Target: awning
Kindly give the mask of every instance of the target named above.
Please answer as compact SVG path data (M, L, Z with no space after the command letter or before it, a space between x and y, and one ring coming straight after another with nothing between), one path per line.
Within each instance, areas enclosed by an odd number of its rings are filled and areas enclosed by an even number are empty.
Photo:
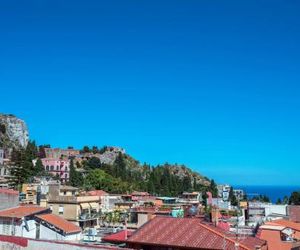
M92 209L93 209L97 210L99 207L98 203L89 203L89 204L91 208Z
M81 203L81 205L80 203L81 209L85 210L83 209L89 209L90 207L89 203Z

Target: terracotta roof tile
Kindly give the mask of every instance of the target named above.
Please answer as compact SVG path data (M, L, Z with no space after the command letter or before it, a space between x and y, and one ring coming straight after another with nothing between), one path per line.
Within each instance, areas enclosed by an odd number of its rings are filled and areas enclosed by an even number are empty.
M2 188L4 189L0 189L0 193L5 194L19 195L19 192L12 189L8 189Z
M199 219L191 218L182 218L162 217L158 216L145 224L130 237L127 242L147 245L154 245L192 248L205 249L221 249L234 250L236 241L225 234L228 234L220 229L217 229L213 226L202 224ZM252 237L253 239L246 240L246 239L239 241L239 250L253 250L258 245L264 245L266 242Z
M106 236L101 239L104 241L114 243L122 243L126 241L127 240L126 238L130 237L132 235L133 231L129 230L122 230L122 231L109 235Z
M108 195L108 193L102 190L92 190L94 191L90 191L89 190L88 195L95 196L103 196Z
M81 232L81 228L70 222L64 219L59 216L52 214L45 214L41 215L37 215L36 217L50 224L51 224L65 232L66 234L77 233Z
M286 227L293 229L297 231L300 231L300 223L297 223L295 222L282 219L278 219L280 220L276 220L269 222L267 222L266 225L276 225Z
M19 218L20 220L20 218L36 214L48 210L48 208L41 207L37 206L21 206L19 207L11 208L0 211L0 217Z

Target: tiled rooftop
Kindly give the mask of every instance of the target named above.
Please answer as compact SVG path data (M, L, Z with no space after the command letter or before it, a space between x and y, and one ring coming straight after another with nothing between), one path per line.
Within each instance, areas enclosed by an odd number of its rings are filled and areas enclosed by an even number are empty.
M109 235L106 236L101 239L104 241L114 243L122 243L126 241L128 237L130 237L132 235L133 231L129 230L122 230L122 231Z
M180 247L204 249L221 249L234 250L236 241L232 237L228 237L225 232L212 226L200 223L200 220L195 218L182 218L162 217L158 216L145 224L130 237L127 242L130 243L134 243L144 245L152 245L170 247ZM240 250L249 250L256 249L256 246L261 246L265 244L265 241L252 237L250 238L245 238L238 242Z
M18 218L19 219L28 216L40 213L49 209L41 207L35 206L21 206L19 207L18 207L7 209L0 211L0 217Z
M284 227L287 227L293 229L297 231L300 231L300 223L297 223L292 221L281 219L277 220L276 220L269 222L267 222L266 225L276 225Z
M70 222L64 219L59 216L52 214L44 214L42 215L37 215L36 217L58 228L65 232L67 234L69 234L81 232L81 228Z

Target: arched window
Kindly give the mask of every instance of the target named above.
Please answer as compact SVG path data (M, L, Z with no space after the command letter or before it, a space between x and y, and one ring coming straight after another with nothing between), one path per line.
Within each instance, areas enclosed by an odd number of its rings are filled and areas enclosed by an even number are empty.
M51 172L52 171L54 170L54 166L52 164L50 167Z
M47 165L46 168L47 171L49 171L49 165Z

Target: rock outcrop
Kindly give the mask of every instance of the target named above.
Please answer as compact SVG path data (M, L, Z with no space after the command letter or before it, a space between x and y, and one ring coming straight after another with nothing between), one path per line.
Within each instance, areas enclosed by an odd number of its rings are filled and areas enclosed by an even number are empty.
M29 140L29 134L28 129L26 123L22 120L13 115L10 115L0 114L0 148L2 148L7 151L11 151L14 148L19 148L23 147L24 149L27 145Z

